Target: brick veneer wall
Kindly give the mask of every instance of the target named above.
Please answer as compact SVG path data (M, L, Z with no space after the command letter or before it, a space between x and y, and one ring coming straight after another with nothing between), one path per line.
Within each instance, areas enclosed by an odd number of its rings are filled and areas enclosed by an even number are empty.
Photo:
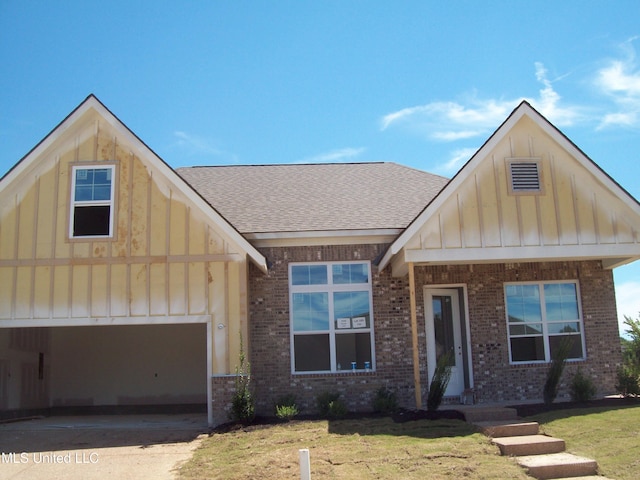
M415 408L414 394L408 282L407 278L392 278L389 268L378 274L373 267L372 283L376 371L372 372L329 374L291 374L291 365L288 268L289 262L374 260L384 251L385 245L352 245L285 248L264 248L260 250L272 264L266 276L253 267L249 275L249 317L250 353L258 414L273 414L273 404L284 394L295 394L298 406L306 413L314 413L316 409L316 397L323 392L340 392L350 411L370 411L374 395L381 386L387 386L395 391L400 404L408 408Z
M249 275L249 350L258 414L271 415L277 398L287 394L294 394L303 413L315 413L316 396L327 391L340 392L350 411L369 411L377 389L384 385L394 390L401 406L415 409L408 277L393 278L390 267L379 273L373 267L372 280L376 372L329 374L291 374L291 364L288 271L288 262L374 260L384 251L386 245L352 245L278 248L261 248L262 252L272 264L266 276L252 266ZM594 380L600 392L613 392L615 383L616 371L621 361L612 272L601 268L600 262L557 262L416 267L416 284L420 370L423 404L426 399L426 340L423 286L463 284L467 287L474 386L477 402L540 400L548 364L509 365L503 286L505 282L524 281L579 280L584 322L587 360L568 364L559 397L568 396L567 383L578 366Z
M533 364L509 365L506 317L503 286L505 282L532 281L579 280L587 357L585 361L569 362L562 377L559 398L569 398L568 385L573 374L578 367L592 378L601 394L615 392L616 371L621 362L620 343L612 271L602 269L600 261L555 262L416 267L416 289L419 320L424 317L423 284L466 284L467 288L474 385L477 401L482 402L541 400L548 364ZM425 322L419 321L419 328ZM421 359L426 354L421 351Z

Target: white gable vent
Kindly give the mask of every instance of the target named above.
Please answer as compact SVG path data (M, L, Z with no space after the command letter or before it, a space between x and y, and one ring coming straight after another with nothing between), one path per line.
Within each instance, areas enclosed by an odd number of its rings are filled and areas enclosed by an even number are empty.
M514 194L521 193L542 193L542 185L540 163L540 159L534 158L519 159L517 158L512 158L507 161L509 176L509 191Z

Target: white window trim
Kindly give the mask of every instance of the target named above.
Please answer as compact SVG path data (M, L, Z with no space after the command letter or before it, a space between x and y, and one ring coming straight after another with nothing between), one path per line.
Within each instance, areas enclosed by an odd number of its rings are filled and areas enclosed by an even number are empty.
M116 173L116 163L100 164L92 163L90 164L73 165L71 169L71 183L69 203L68 238L75 241L82 240L105 239L114 239L115 196ZM76 181L76 172L79 170L99 170L102 169L111 169L111 188L109 201L75 201ZM110 206L109 231L109 235L75 236L73 231L75 212L75 207L80 205L85 206Z
M340 335L339 330L335 328L335 323L333 319L333 292L358 292L367 291L369 296L370 316L370 327L361 329L349 329L348 333L370 333L371 365L371 370L356 369L355 373L374 372L376 368L375 353L374 322L371 261L332 261L330 262L293 262L289 264L288 273L290 325L290 343L291 371L292 375L343 374L355 372L347 366L337 370L336 351L336 335ZM295 293L324 293L328 293L329 311L330 318L329 325L329 330L314 330L295 333L293 323L293 297ZM295 371L295 360L294 337L302 335L317 335L329 333L330 346L329 350L331 370L307 371ZM331 273L333 265L341 265L352 264L366 264L368 271L368 280L366 284L355 283L343 284L334 284ZM328 274L328 283L320 285L292 285L292 267L297 266L321 266L326 266Z
M507 341L509 357L509 364L514 365L537 364L547 364L551 362L551 357L549 341L549 336L559 336L556 334L549 334L549 323L561 323L554 321L549 322L546 318L546 306L544 300L544 285L559 284L574 284L576 288L576 296L579 318L576 320L579 324L582 349L582 358L576 358L568 359L567 362L579 362L587 359L584 323L579 280L569 279L568 280L546 281L512 282L508 282L504 283L503 288L507 336ZM512 285L538 285L540 294L540 303L542 318L542 327L543 331L542 335L545 355L545 360L538 360L512 361L511 338L515 338L530 337L535 335L511 335L509 327L510 323L507 302L507 287ZM570 322L575 320L568 320L564 323ZM579 334L573 334L575 337Z

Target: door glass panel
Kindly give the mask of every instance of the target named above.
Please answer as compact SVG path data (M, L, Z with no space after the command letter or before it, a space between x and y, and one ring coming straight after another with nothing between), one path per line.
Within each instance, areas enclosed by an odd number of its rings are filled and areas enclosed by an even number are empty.
M450 361L449 366L455 367L455 344L453 326L453 316L451 300L450 296L432 296L433 314L436 354L436 362L444 355L450 353Z

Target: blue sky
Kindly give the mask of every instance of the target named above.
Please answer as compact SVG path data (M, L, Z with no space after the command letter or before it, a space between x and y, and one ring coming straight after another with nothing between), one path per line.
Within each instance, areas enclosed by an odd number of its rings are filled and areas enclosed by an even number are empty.
M0 175L4 174L89 94L93 93L171 166L198 165L325 162L391 161L451 177L524 97L637 199L640 193L640 1L614 1L392 1L132 1L36 1L0 0ZM620 314L636 317L640 311L640 265L632 264L615 270Z

